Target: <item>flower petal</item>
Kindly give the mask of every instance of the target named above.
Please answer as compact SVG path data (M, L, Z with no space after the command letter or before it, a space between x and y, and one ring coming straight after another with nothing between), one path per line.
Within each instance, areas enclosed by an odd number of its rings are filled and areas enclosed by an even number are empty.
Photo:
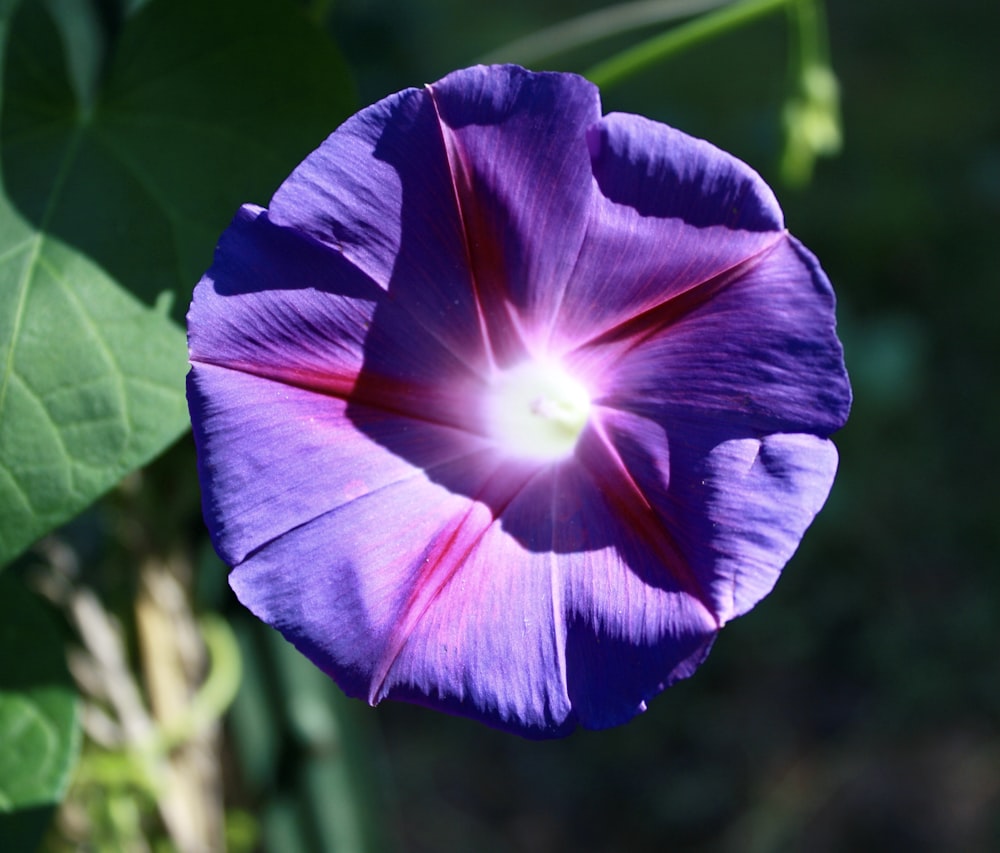
M244 205L221 238L213 264L195 290L188 316L191 361L217 364L271 378L346 392L353 386L363 363L365 336L382 293L372 281L336 253L297 234L271 225L264 210Z
M735 274L743 264L767 251L784 233L781 215L770 189L745 163L703 141L697 140L664 125L634 116L611 114L589 129L587 135L598 192L593 200L586 235L551 333L554 349L563 350L616 330L631 319L706 283Z
M701 293L706 297L760 259L784 237L784 232L737 231L721 226L695 227L679 219L660 219L641 216L634 208L618 205L602 198L595 200L587 234L549 336L549 350L559 354L602 339L628 337L651 316L660 320L675 313L678 297Z
M473 717L528 736L562 735L576 727L601 728L627 721L670 682L689 674L707 652L718 626L704 608L659 572L654 560L614 514L598 488L575 461L539 472L511 475L496 468L501 461L483 453L472 462L484 500L471 502L417 473L302 525L251 554L230 576L241 602L281 631L350 694L376 702L384 698L404 699ZM661 581L651 586L643 577L659 573Z
M698 420L715 419L735 436L773 432L812 433L826 437L845 423L852 398L835 329L834 302L831 286L813 256L793 238L786 236L763 258L720 286L711 285L705 294L694 291L657 311L635 318L618 338L605 339L577 354L583 364L615 362L613 387L605 388L600 402L608 406L644 414L657 420L669 432L678 408L697 415Z
M429 481L419 469L407 465L396 480L364 492L261 546L231 572L230 583L242 602L258 616L281 631L295 645L338 681L347 693L368 699L379 687L377 672L390 650L394 630L407 615L412 597L428 585L421 583L426 558L438 537L446 534L455 518L465 518L472 506L469 500Z
M425 91L408 88L361 111L342 124L292 172L273 195L269 208L271 221L306 234L343 254L382 287L387 288L397 264L419 267L439 256L444 265L451 259L459 273L459 287L468 280L461 272L465 249L457 215L447 158L440 137L436 113ZM411 236L422 234L436 250L420 255L418 246L403 239L406 228L417 229ZM437 216L408 219L406 210L416 198ZM401 257L401 252L417 252L416 256Z
M588 152L582 129L600 117L597 89L573 75L531 74L515 66L463 69L423 90L407 90L382 101L349 119L297 168L273 196L269 212L274 223L295 228L338 250L383 287L424 327L431 330L456 353L480 369L490 360L508 363L522 353L511 306L530 318L559 292L567 274L565 258L574 258L582 237L591 187Z
M495 455L485 452L454 465L454 475L467 480L467 489L481 493L483 501L471 500L436 483L416 467L410 476L346 503L256 550L231 575L231 584L244 604L279 630L351 694L373 702L402 693L418 694L427 705L467 701L484 717L518 730L552 729L570 712L556 658L561 654L554 633L547 554L529 555L499 528L490 505L510 500L524 482L524 472L512 475ZM520 636L522 654L512 654L511 643Z
M693 561L715 564L717 595L729 594L729 600L717 615L723 623L747 612L772 589L780 573L827 498L837 469L838 454L833 443L816 435L778 434L721 442L704 455L685 448L675 455L680 487L674 497L674 518ZM700 512L697 496L689 494L699 473L703 478L704 512Z
M254 549L337 507L412 476L422 468L429 471L483 449L484 441L464 430L410 419L381 409L349 404L342 399L215 365L195 363L189 375L188 386L206 521L215 546L225 561L235 567ZM388 440L403 456L385 449Z
M581 77L565 74L534 74L515 66L473 68L453 73L429 87L439 115L470 252L469 262L498 361L505 363L515 354L505 350L508 327L500 321L516 308L515 322L530 336L532 329L547 326L565 286L584 235L593 188L584 129L601 118L598 89Z
M221 238L213 265L196 288L189 314L189 346L192 363L226 366L230 369L335 396L350 397L354 402L465 428L475 425L468 401L483 380L425 329L414 325L411 315L339 253L297 232L273 225L265 211L246 205Z
M449 350L476 370L485 370L489 363L480 326L480 312L468 262L466 236L456 202L451 171L436 110L427 90L407 89L359 112L335 131L294 170L273 196L268 213L273 223L298 231L336 250L381 287L391 291L397 307L409 315L412 325L438 338Z
M828 496L837 468L837 452L831 441L808 434L746 435L724 420L713 421L676 410L665 432L648 419L623 411L603 410L600 418L611 452L617 453L623 475L596 470L604 492L620 507L620 513L637 519L631 526L644 535L647 549L659 556L661 569L668 571L716 618L719 626L744 613L771 590L804 534Z
M557 553L565 624L566 685L576 719L586 728L603 728L623 723L646 709L646 703L669 685L690 675L708 653L719 626L695 589L664 565L662 552L650 545L646 530L623 510L615 494L608 489L600 461L606 451L593 431L586 432L576 462L566 466L552 486L553 551Z
M783 215L772 191L754 170L738 159L703 140L697 139L668 126L636 115L611 113L587 133L593 164L593 173L602 194L613 202L632 207L642 216L679 219L698 228L720 226L736 230L773 231L784 229Z

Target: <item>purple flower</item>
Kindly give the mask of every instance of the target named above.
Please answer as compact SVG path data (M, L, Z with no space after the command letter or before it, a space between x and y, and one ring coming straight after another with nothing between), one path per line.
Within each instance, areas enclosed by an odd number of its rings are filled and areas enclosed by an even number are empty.
M534 737L621 724L645 709L648 700L702 663L720 627L766 596L830 491L838 458L828 436L845 423L850 401L829 283L813 256L786 232L776 199L755 171L705 142L632 114L601 115L597 89L577 76L480 66L392 96L350 118L295 170L264 209L245 205L221 239L213 266L198 285L189 316L189 393L208 527L241 602L283 634L353 697L415 701Z

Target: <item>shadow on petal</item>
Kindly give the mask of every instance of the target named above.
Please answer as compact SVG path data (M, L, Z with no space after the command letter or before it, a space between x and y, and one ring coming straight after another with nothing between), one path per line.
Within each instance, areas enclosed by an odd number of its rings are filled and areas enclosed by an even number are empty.
M686 636L655 644L637 643L634 637L612 635L579 618L568 621L566 640L566 669L569 694L575 714L585 728L602 729L622 724L646 710L646 702L671 685L693 674L710 652L717 633L692 633ZM651 674L662 673L665 681L651 684Z

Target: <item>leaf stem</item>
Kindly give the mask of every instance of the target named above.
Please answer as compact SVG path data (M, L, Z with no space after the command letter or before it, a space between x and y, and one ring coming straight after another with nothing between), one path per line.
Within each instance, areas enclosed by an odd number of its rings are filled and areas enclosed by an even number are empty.
M592 67L583 75L602 88L608 88L668 57L779 10L795 0L744 0L680 25L624 51Z

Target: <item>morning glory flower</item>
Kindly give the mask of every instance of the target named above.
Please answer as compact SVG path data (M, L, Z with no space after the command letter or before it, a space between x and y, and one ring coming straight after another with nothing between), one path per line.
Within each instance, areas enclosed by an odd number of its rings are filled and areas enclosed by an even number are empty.
M417 702L535 738L621 724L644 710L650 699L700 666L722 625L752 608L771 588L830 491L838 459L829 435L845 423L851 396L835 328L833 292L816 259L787 232L773 193L749 166L701 140L635 115L601 113L598 90L581 77L505 67L474 67L387 98L351 117L290 175L265 209L245 205L220 240L213 265L197 286L189 315L189 395L208 528L239 599L337 681L346 693L374 704L386 698Z

